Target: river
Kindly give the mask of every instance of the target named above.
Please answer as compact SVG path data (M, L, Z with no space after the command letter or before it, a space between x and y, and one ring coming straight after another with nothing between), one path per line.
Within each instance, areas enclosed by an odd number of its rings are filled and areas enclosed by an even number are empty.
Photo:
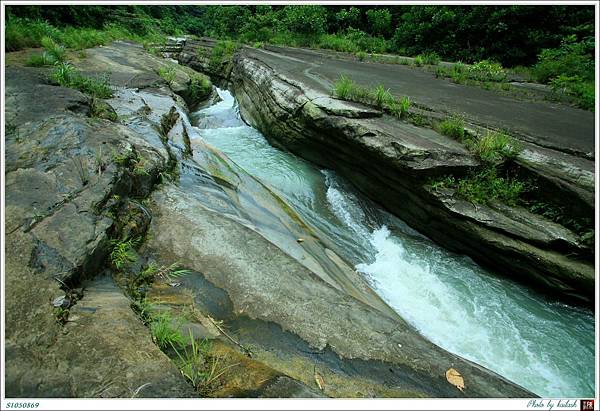
M222 101L191 115L200 139L222 152L243 169L284 199L306 223L317 230L322 241L362 273L372 288L401 316L431 341L447 350L480 364L543 397L594 397L594 344L595 336L593 312L552 301L508 279L491 274L467 257L449 252L413 230L406 224L363 196L331 170L322 170L307 161L271 146L260 132L246 125L240 118L234 97L227 90L218 90Z

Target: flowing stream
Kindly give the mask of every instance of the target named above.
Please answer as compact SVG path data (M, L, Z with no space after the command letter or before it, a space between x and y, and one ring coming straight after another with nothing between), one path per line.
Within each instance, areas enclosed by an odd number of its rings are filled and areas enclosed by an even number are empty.
M550 301L509 280L492 275L466 257L449 252L438 246L368 200L330 170L321 170L308 162L271 146L260 132L248 126L240 119L233 96L228 91L218 90L221 102L192 114L198 138L226 154L231 160L283 198L305 222L316 230L324 243L356 268L363 275L374 290L400 315L428 339L447 350L480 364L517 383L543 397L594 397L594 347L595 333L593 312Z

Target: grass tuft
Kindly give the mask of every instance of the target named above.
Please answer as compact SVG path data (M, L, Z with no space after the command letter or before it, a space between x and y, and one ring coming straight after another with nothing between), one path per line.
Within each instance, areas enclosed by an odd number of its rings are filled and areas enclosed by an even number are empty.
M177 364L182 374L194 387L203 397L211 392L218 383L221 376L229 369L238 365L238 363L232 364L226 366L221 364L222 358L210 355L211 347L210 342L206 340L196 341L190 331L188 346L181 350L174 349L179 359Z
M110 78L108 74L106 74L98 78L88 77L82 75L77 71L73 65L68 62L61 62L56 64L54 69L50 76L52 80L53 80L63 87L68 87L76 89L92 97L101 98L108 98L112 97L112 90L110 86Z
M332 94L340 99L357 102L374 106L400 118L403 118L409 110L411 103L409 98L405 96L398 99L391 94L389 90L385 88L382 84L373 89L369 89L358 85L347 76L343 75L335 82L332 90Z
M520 146L518 144L514 139L503 133L493 131L487 133L484 137L476 139L467 140L466 143L468 148L480 158L483 162L491 164L497 164L507 159L515 158L521 150Z
M390 103L394 103L394 98L388 89L386 89L381 83L372 91L373 97L373 101L376 107L380 109L390 105Z
M47 57L53 62L61 62L65 61L66 50L64 46L57 43L50 37L43 37L41 40L41 44L47 54Z
M164 351L172 348L176 349L182 347L185 343L184 339L177 329L173 327L173 318L167 313L161 313L152 317L149 325L153 341Z
M462 142L465 136L464 121L459 117L454 116L446 119L438 125L440 133L447 136Z
M520 197L526 187L525 183L509 176L500 177L495 167L490 167L460 180L452 176L447 176L440 179L430 181L429 185L433 189L441 189L443 188L454 189L457 195L474 204L488 204L496 201L513 206L519 203Z
M169 66L167 67L160 67L158 71L158 75L167 83L169 87L171 87L176 77L176 72L174 67L173 66Z
M435 65L439 64L441 60L438 54L434 52L430 52L432 53L427 53L421 54L415 57L415 63L417 66L428 65Z

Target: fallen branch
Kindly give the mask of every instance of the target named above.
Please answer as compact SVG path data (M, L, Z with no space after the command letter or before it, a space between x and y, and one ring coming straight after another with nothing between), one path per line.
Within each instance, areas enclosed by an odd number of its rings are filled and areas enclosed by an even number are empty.
M227 333L225 331L213 318L207 315L207 317L216 328L226 337L233 343L242 349L247 356L251 358L252 358L252 354L250 350L237 341Z

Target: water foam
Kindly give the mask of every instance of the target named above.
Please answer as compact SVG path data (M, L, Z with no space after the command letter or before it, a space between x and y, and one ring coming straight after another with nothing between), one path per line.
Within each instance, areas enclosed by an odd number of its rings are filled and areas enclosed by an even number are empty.
M435 245L383 211L365 207L366 202L331 171L319 171L296 157L271 147L261 134L241 121L235 107L235 101L228 91L219 90L222 101L200 112L209 127L199 131L201 137L216 146L247 171L285 195L296 210L310 223L321 228L343 250L337 250L349 260L355 262L357 270L363 273L375 291L394 309L428 339L448 350L487 367L542 396L551 397L589 397L594 395L594 318L589 313L559 304L551 303L508 280L490 275L466 257L453 254Z

